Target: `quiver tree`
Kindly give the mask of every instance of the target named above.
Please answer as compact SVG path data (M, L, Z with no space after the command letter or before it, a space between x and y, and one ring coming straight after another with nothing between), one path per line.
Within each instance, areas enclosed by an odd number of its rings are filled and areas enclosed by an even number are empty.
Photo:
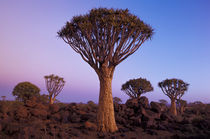
M15 97L16 95L16 100L22 101L25 102L25 101L30 99L34 96L38 96L40 95L39 91L40 93L40 89L35 85L29 82L20 82L22 83L18 83L14 88L12 93Z
M114 114L113 102L112 93L112 87L111 87L113 75L116 66L124 60L129 56L133 54L145 41L151 37L153 33L153 29L142 21L136 16L128 12L128 10L99 8L100 9L93 9L87 14L73 17L71 21L67 22L65 26L58 32L58 36L62 38L74 51L81 55L82 59L90 65L94 69L98 76L100 84L99 105L97 116L97 130L103 132L113 132L118 129L116 125Z
M6 100L6 96L1 96L3 102L4 101Z
M65 83L64 79L59 77L60 76L56 76L52 74L53 75L45 76L44 76L46 84L46 87L49 94L49 103L52 104L53 104L56 99L56 98L63 88Z
M184 112L185 108L187 105L187 101L186 100L178 99L177 100L177 104L179 107L180 113L182 114Z
M169 97L171 101L171 106L170 110L172 114L176 116L177 114L176 106L176 102L177 98L179 101L184 94L186 90L187 91L189 84L188 84L183 81L179 79L167 79L163 81L158 83L158 85L161 89L163 93Z
M114 104L118 104L122 103L122 100L118 97L114 97L113 100Z
M141 95L148 92L153 91L153 88L150 82L143 78L139 78L137 79L133 79L128 81L124 84L122 86L121 90L122 90L131 98L137 98L139 99Z

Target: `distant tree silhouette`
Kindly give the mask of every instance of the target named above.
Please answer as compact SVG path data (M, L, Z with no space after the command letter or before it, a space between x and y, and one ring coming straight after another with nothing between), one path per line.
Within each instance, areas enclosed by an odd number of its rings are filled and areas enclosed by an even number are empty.
M121 90L122 90L131 98L140 98L141 95L148 92L153 91L153 88L150 82L143 78L139 78L137 79L133 79L128 81L124 84L122 86Z
M43 77L45 78L46 86L47 89L49 94L49 103L52 104L53 104L56 99L56 98L63 88L65 83L64 79L58 76L56 76L52 74L52 75L47 76Z
M99 77L100 85L99 106L97 116L97 130L100 132L113 132L118 130L115 120L113 102L112 94L112 90L111 86L115 67L129 56L133 54L147 39L151 38L153 33L153 29L142 21L136 16L131 14L128 10L99 8L100 9L92 9L89 14L84 15L76 16L61 29L58 34L66 43L70 45L73 50L81 55L82 59L90 65L95 71Z
M23 101L25 102L27 100L34 96L38 96L40 95L39 91L40 93L40 89L35 85L29 82L22 82L18 84L17 84L13 90L12 94L15 96L16 96L16 100Z
M113 100L114 103L118 104L122 103L122 100L118 97L114 97Z
M166 105L168 104L167 100L163 99L160 99L159 102Z
M187 101L186 100L178 99L177 102L178 107L179 105L179 110L181 114L184 112L185 108L187 105Z
M3 102L4 101L6 100L6 96L1 96Z
M167 79L163 81L158 83L158 85L161 89L163 93L169 97L171 101L171 106L170 110L173 115L177 115L176 104L176 100L178 99L179 101L184 94L186 90L187 91L189 84L188 84L183 81L179 79Z

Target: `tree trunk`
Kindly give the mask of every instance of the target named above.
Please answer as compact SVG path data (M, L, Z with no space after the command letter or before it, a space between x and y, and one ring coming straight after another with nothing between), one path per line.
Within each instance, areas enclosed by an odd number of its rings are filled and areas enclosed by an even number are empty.
M171 99L171 108L170 109L171 113L175 116L177 116L177 112L176 107L175 99Z
M114 113L113 99L112 94L112 75L110 76L105 75L107 74L100 74L102 75L97 75L99 76L100 86L99 103L98 111L97 116L97 130L100 132L114 132L118 130L117 126L116 125Z
M184 111L184 106L181 106L180 109L180 110L181 115Z
M54 100L51 96L50 98L50 102L48 103L53 104L55 99Z

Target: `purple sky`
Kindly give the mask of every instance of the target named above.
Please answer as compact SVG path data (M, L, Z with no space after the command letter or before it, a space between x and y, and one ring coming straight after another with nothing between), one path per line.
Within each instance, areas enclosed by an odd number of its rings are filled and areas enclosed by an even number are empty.
M99 7L114 8L127 8L145 22L151 25L154 29L155 33L151 41L145 42L139 50L119 65L116 68L112 85L113 91L113 96L119 97L124 101L129 98L121 91L121 85L130 79L142 77L150 81L154 87L154 91L146 94L150 101L156 101L163 99L169 100L161 91L158 87L157 83L167 78L179 78L190 84L189 89L183 98L190 102L198 100L210 104L210 20L209 16L210 10L210 2L207 0L178 0L174 1L164 0L159 1L155 0L131 0L58 0L53 1L49 0L32 0L34 1L22 0L15 1L9 0L2 0L0 3L0 96L6 95L8 99L14 99L12 92L14 86L20 82L28 81L38 86L41 90L41 94L47 93L43 76L51 74L55 74L65 79L66 83L62 92L58 97L59 100L65 102L86 102L90 100L98 102L99 83L97 75L91 67L81 59L81 57L70 48L63 40L58 38L56 32L59 31L66 21L70 20L73 16L87 13L90 9Z

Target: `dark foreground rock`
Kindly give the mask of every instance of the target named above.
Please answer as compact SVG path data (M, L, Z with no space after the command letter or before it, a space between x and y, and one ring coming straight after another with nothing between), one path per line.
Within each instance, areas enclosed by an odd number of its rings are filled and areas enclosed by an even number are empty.
M116 121L119 130L114 133L110 133L106 134L97 132L96 120L97 106L94 102L90 101L86 104L78 103L72 103L68 104L58 103L51 105L38 101L34 98L23 103L19 102L0 101L0 138L65 138L82 138L89 139L100 138L115 139L122 138L127 139L144 138L142 139L153 138L190 138L209 138L210 134L210 105L203 105L201 110L197 107L192 106L186 108L185 112L182 115L174 116L170 114L167 106L163 104L155 102L150 103L146 97L143 97L139 99L130 99L124 104L114 104Z

